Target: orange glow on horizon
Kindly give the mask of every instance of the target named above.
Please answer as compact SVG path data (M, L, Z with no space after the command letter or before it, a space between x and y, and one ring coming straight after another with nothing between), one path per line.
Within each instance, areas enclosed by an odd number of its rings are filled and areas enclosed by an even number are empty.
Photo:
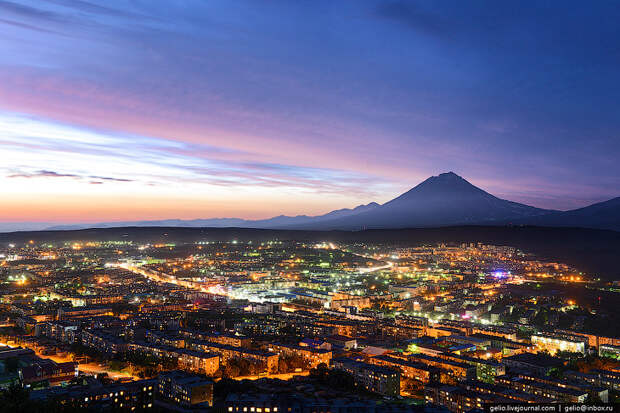
M64 194L56 197L24 196L20 194L6 198L0 215L0 222L64 222L87 223L142 220L182 219L186 220L218 218L264 219L283 214L294 216L300 214L319 215L341 207L337 204L327 207L320 199L300 202L296 202L289 199L275 199L258 203L252 199L214 199L178 197L120 197L114 194L94 196L85 196Z

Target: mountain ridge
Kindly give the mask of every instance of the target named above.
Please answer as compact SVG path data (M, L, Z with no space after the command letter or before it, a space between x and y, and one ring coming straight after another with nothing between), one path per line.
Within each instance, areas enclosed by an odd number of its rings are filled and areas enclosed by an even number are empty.
M219 218L184 220L178 219L116 222L105 222L96 224L62 225L45 228L51 230L71 230L89 228L107 228L123 226L155 226L210 227L219 228L230 227L268 229L343 230L417 228L443 227L458 225L527 225L575 227L620 230L620 197L574 210L566 211L547 210L499 198L474 185L454 172L450 171L428 178L402 194L383 204L372 202L351 208L337 209L322 215L313 216L303 215L291 216L281 215L266 219L256 220L247 220L239 218Z
M538 217L531 217L515 222L527 225L535 225L553 227L579 227L597 229L611 229L616 231L620 231L620 197L616 197L609 200L597 203L584 207L567 211L558 211Z
M339 229L392 228L413 228L436 227L467 224L503 223L513 219L546 214L554 211L542 209L498 198L477 187L453 172L447 172L428 178L408 191L378 207L358 214L345 216L340 219L313 223L315 229Z

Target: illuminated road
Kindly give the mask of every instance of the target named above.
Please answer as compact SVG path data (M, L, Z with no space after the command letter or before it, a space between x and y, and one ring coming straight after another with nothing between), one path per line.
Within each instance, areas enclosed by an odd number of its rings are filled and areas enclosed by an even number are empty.
M107 373L110 378L115 379L126 379L139 380L139 378L128 373L109 370L103 367L96 363L78 363L78 370L86 374L93 375L104 373ZM62 357L54 355L46 355L36 354L42 358L47 358L52 360L58 363L69 362L73 361L73 359L69 357Z
M391 268L394 264L391 262L389 262L385 265L376 267L360 268L358 270L359 273L364 274L371 273L377 271Z
M139 380L140 378L125 372L121 372L108 370L102 367L95 363L89 363L87 364L79 364L78 370L85 373L93 375L103 373L107 373L110 378L115 379L126 379Z
M180 280L173 276L159 272L143 268L138 265L133 265L126 263L110 263L105 266L120 268L127 270L156 282L163 283L170 283L184 287L209 293L219 295L225 295L220 292L216 292L201 283L198 283L190 281Z

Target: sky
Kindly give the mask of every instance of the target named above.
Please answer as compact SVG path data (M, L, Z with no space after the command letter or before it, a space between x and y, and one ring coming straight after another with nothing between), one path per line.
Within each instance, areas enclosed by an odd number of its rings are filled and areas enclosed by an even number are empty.
M613 1L498 2L494 1L288 0L130 1L0 0L0 222L90 222L176 218L188 219L218 217L264 218L282 214L322 214L334 209L390 200L431 175L453 171L496 196L539 207L566 210L620 196L620 3Z

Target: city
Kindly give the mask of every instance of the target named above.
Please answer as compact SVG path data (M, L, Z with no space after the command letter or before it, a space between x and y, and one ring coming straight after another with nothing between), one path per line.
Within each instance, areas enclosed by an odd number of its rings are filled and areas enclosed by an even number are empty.
M338 246L332 242L273 241L203 241L191 243L143 244L125 240L9 243L0 249L2 324L0 332L1 387L7 389L23 385L31 403L51 402L86 408L169 409L215 408L219 411L287 411L290 407L342 411L359 405L374 406L379 411L411 411L432 406L459 413L500 402L617 402L620 394L620 328L614 315L617 301L604 303L601 294L620 294L620 283L603 281L560 262L545 261L513 247L475 243L453 245L445 243L412 247L359 243Z
M350 0L0 0L0 413L620 413L620 1Z

